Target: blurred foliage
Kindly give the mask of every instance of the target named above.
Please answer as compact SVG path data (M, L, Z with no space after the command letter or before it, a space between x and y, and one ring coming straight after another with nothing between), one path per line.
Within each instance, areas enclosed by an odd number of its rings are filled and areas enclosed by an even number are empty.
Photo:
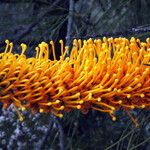
M28 46L28 50L26 53L28 57L35 55L35 46L37 46L39 42L44 41L49 42L52 38L56 44L57 55L60 56L59 39L63 39L66 43L68 18L72 17L73 19L70 36L71 36L70 44L74 37L83 39L87 36L109 33L112 34L118 32L124 33L128 30L133 29L136 31L139 29L150 29L150 23L149 16L150 4L149 0L87 0L74 0L74 9L72 13L69 13L69 0L9 0L0 0L0 32L1 30L0 42L1 46L0 51L4 51L4 40L9 39L15 43L14 52L20 52L20 43L25 42ZM142 110L144 111L135 110L131 112L140 124L140 128L136 128L132 121L124 111L118 112L116 114L118 118L116 122L112 122L108 116L102 113L91 111L88 114L84 115L76 111L66 113L63 119L59 120L49 114L39 114L33 115L28 111L23 113L24 117L24 121L21 123L12 105L8 111L1 110L0 123L0 149L16 149L20 150L33 149L52 149L56 150L60 148L61 142L64 142L65 150L114 150L139 150L150 150L150 111ZM145 39L146 37L150 36L150 32L142 33L134 32L136 33L128 36L129 37L134 36L141 39ZM60 137L61 132L64 134L63 141ZM54 2L57 4L53 6Z

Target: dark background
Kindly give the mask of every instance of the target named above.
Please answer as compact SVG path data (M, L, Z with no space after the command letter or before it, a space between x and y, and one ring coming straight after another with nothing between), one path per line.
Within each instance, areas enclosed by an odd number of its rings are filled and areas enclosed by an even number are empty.
M4 40L8 39L14 43L14 47L13 52L20 53L20 44L23 42L28 45L28 49L26 53L27 57L35 56L35 51L34 49L40 42L54 40L56 47L57 57L60 55L59 40L63 39L66 45L67 45L71 48L71 43L74 38L87 39L91 37L94 38L101 38L102 36L113 37L120 37L120 36L129 38L134 36L143 40L150 36L150 0L0 0L0 51L3 52L5 45ZM31 112L23 112L24 117L24 121L21 123L12 105L6 112L2 108L0 114L0 149L25 150L35 149L64 150L105 150L134 150L150 150L150 111L146 110L135 110L131 112L142 128L136 128L131 120L126 113L122 110L116 113L117 118L117 122L112 122L110 117L105 114L93 111L90 111L88 114L84 115L76 111L66 114L61 120L49 114L40 114L32 115Z

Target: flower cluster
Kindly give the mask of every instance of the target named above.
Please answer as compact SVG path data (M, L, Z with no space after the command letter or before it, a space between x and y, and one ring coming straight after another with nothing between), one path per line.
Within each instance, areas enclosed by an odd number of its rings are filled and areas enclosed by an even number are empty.
M62 39L60 40L61 50L61 55L59 60L56 60L55 48L52 40L50 43L50 47L48 43L42 42L36 49L36 56L32 58L26 58L25 52L27 48L26 44L21 44L22 50L21 54L13 54L12 52L13 44L6 40L7 45L4 53L0 53L0 102L2 102L5 109L13 104L21 120L24 120L17 108L21 108L22 111L29 109L34 113L39 112L52 113L59 117L63 117L63 113L76 109L80 110L81 112L86 113L91 109L92 109L108 113L115 122L116 118L114 112L123 107L128 113L130 115L129 111L135 108L146 109L150 109L150 40L148 37L145 42L141 42L140 40L133 37L129 40L125 38L108 38L104 37L103 40L99 39L94 40L90 39L82 41L75 39L73 42L73 46L69 57L65 56L68 52L68 47L64 48ZM48 59L51 52L53 56L53 60Z

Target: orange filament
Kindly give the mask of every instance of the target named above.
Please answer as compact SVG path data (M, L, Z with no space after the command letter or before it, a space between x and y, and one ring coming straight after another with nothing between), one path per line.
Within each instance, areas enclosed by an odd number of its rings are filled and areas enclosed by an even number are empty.
M22 51L20 55L12 53L13 44L6 40L6 47L3 53L0 54L0 102L4 103L4 108L8 108L12 104L13 104L21 120L23 119L18 109L19 107L23 112L26 108L31 109L32 112L51 113L59 117L63 117L63 113L73 109L77 109L84 113L91 109L107 113L111 116L112 120L115 121L116 119L114 112L120 110L122 107L126 111L136 125L139 126L135 119L132 116L129 111L136 108L141 109L150 109L150 70L149 66L150 62L150 43L149 37L145 42L141 42L140 40L133 37L129 40L125 38L108 38L104 37L103 40L97 39L94 40L90 39L82 41L74 39L72 50L69 57L65 56L68 54L68 47L64 48L63 41L60 39L61 51L61 55L59 60L56 60L56 55L54 43L52 40L50 43L54 60L49 60L49 44L44 42L41 43L36 49L36 56L32 58L26 58L25 53L27 46L22 43L21 45Z

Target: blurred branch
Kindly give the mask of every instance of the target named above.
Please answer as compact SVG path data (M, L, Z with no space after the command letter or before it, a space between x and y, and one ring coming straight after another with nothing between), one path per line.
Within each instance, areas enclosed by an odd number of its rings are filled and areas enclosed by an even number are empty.
M95 26L95 24L94 24L91 22L90 22L89 18L82 16L80 13L76 12L75 11L74 16L79 19L86 24L91 26Z
M51 132L53 123L52 119L50 119L50 123L46 133L43 139L42 140L42 141L39 147L39 150L43 150L47 142L49 136ZM50 116L50 118L51 118L51 117Z
M33 1L29 0L24 0L26 1L22 0L0 0L0 3L16 3L14 4L19 3L33 3L46 4L50 4L50 2L46 2L45 0L45 2L41 0L31 0Z
M51 131L53 128L53 126L54 122L57 126L59 133L59 140L60 144L59 142L60 148L60 150L64 150L64 133L62 125L61 120L53 115L51 115L50 118L50 123L46 133L43 139L42 140L42 141L39 147L39 150L43 150L44 149L46 144L47 144L48 141L47 141L50 135Z
M72 32L73 17L74 5L74 0L70 0L69 3L69 12L68 21L67 30L66 41L66 45L69 46L71 38L71 32L72 34L71 30Z
M20 41L21 39L31 32L34 27L39 24L46 14L50 12L52 8L56 6L61 0L57 0L51 5L50 5L49 9L42 13L38 19L27 27L21 34L20 32L20 35L14 39L16 42Z
M60 150L64 150L64 134L61 121L58 119L58 127L60 135L59 137L60 145Z
M53 115L53 119L57 124L59 132L59 140L60 144L59 142L60 148L60 150L64 150L64 133L61 120L58 118L54 116Z
M122 8L129 3L130 3L131 0L123 0L118 3L117 4L115 8L113 7L115 6L113 6L106 10L103 14L94 24L95 26L99 24L100 23L101 23L101 27L100 25L101 28L104 24L105 22L106 24L108 19L107 17L110 15L108 14L110 14L115 10ZM107 19L105 20L106 17ZM104 23L103 22L104 20Z
M104 6L102 1L100 0L98 1L103 11L107 11L106 10Z
M77 37L81 39L94 38L98 38L106 36L107 37L114 37L125 36L129 36L133 34L133 35L137 34L150 33L150 26L146 27L142 27L144 28L140 27L141 28L137 27L123 31L122 32L108 33L99 34L89 35L79 37ZM71 38L73 39L78 38L76 37L78 36L74 36L74 37Z

